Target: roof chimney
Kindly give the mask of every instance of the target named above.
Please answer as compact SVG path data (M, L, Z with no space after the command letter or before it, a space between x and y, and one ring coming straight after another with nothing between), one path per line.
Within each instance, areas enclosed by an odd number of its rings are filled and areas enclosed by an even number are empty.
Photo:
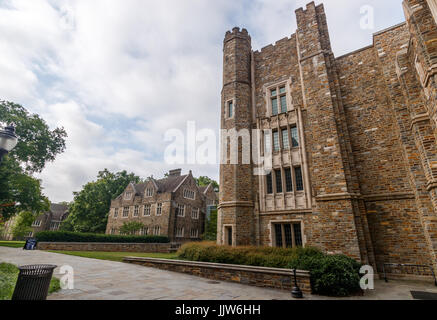
M169 177L180 176L181 176L182 169L173 169L175 170L170 170L169 173Z

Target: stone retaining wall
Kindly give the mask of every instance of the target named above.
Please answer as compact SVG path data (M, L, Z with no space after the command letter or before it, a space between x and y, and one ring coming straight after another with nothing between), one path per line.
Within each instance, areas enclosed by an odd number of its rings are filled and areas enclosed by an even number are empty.
M288 269L269 268L248 266L211 263L162 259L130 257L124 257L123 262L129 263L171 271L189 274L214 280L234 282L254 286L271 288L291 291L293 286L293 272ZM311 294L310 275L308 271L299 271L297 273L297 282L303 293Z
M37 247L38 250L48 250L71 251L89 251L112 252L134 252L157 253L168 253L172 251L172 243L90 243L68 242L38 242Z

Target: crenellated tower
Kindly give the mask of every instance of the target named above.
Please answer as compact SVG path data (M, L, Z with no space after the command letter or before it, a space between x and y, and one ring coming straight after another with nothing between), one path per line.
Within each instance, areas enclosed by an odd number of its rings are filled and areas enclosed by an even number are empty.
M228 31L225 36L223 54L223 81L221 114L222 144L222 159L220 171L220 202L218 214L218 243L229 245L254 245L254 217L253 178L251 161L244 161L243 150L250 158L250 141L252 125L251 81L251 39L246 29L233 28L232 32ZM232 146L232 137L237 137L238 145ZM234 151L237 156L232 157Z

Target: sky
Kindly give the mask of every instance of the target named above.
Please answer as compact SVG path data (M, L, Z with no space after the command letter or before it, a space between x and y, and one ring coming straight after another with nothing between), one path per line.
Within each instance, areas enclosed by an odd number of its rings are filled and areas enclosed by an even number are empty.
M80 191L83 185L95 179L99 171L106 168L112 171L128 170L144 178L152 176L160 178L170 169L182 168L184 173L191 169L195 176L205 175L218 180L219 165L168 164L164 160L164 153L170 142L165 141L165 134L170 130L187 131L187 121L194 122L197 130L208 129L216 132L217 146L220 126L220 95L222 84L222 48L225 32L236 26L248 29L252 39L253 50L257 50L296 32L295 10L306 5L310 1L290 0L159 0L0 0L0 99L21 104L31 112L40 114L52 129L61 126L67 131L66 150L35 177L42 180L44 192L52 202L69 201L73 200L73 191ZM339 56L371 44L373 33L404 21L401 0L324 0L315 3L324 3L334 55ZM363 29L361 22L369 7L373 9L375 24Z

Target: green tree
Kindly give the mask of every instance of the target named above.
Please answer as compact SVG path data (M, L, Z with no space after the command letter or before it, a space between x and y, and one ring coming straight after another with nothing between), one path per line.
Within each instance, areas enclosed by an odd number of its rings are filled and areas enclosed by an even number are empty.
M198 186L208 186L211 182L214 189L215 190L219 188L219 184L214 180L206 176L200 176L199 178L195 178L196 182Z
M130 182L136 183L140 183L140 178L132 173L129 174L125 171L112 173L106 169L98 174L97 180L86 184L80 192L74 192L74 200L69 207L69 216L61 226L62 230L66 231L104 233L106 229L107 220L110 207L111 201L122 193Z
M12 232L14 239L21 239L25 237L32 229L31 226L36 217L36 215L29 211L23 211L18 214L18 216L16 222L12 228Z
M213 210L211 210L209 219L207 219L205 232L204 239L210 241L216 241L217 239L217 209Z
M65 141L66 133L63 128L58 128L54 130L50 129L44 120L35 114L30 114L23 106L10 102L0 101L0 124L14 123L16 126L16 132L19 139L16 147L4 159L0 166L0 220L6 221L12 216L22 211L28 211L34 213L41 213L48 209L49 205L49 201L42 193L41 181L31 175L36 172L41 172L47 162L53 161L57 155L65 150Z
M41 172L47 163L54 161L57 155L65 151L65 139L67 136L66 131L62 128L58 128L51 130L44 120L38 114L31 114L21 105L5 101L0 101L0 121L4 123L14 123L16 127L16 133L19 138L18 144L10 154L9 156L21 164L27 173Z
M125 222L119 230L121 234L128 235L134 235L138 232L143 228L144 228L144 224L140 222L134 221L130 221L132 222Z

